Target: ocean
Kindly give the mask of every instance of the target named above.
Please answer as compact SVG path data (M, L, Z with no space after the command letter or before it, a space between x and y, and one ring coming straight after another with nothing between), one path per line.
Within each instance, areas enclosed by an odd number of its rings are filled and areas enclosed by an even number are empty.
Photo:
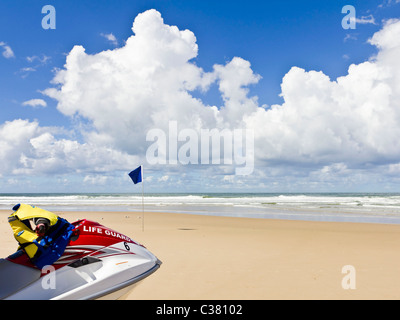
M192 193L188 194L178 193L164 194L145 194L143 200L144 210L154 212L174 212L192 214L273 219L282 219L320 221L360 222L400 224L400 193L279 193ZM142 194L101 194L87 193L77 194L45 193L21 194L0 194L0 210L11 210L16 203L25 203L37 206L52 211L101 211L142 212Z

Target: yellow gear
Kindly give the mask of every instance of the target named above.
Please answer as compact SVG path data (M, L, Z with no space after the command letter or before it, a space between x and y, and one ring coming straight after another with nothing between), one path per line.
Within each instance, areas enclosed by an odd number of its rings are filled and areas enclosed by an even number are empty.
M24 223L21 221L36 218L47 218L50 222L50 227L56 224L58 220L58 216L53 213L39 208L24 204L21 204L15 207L16 211L8 217L8 221L10 224L14 234L15 238L31 259L33 258L37 252L38 248L34 242L38 237L36 233Z
M50 222L50 226L52 226L56 224L58 220L58 216L55 214L46 210L40 208L25 204L20 204L17 208L17 210L10 216L17 216L18 219L22 221L23 220L31 219L36 218L45 218L49 220Z

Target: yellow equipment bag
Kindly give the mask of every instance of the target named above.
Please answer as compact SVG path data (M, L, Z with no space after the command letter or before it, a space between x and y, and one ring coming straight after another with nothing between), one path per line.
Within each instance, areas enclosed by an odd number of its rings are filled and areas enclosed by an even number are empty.
M8 221L13 231L15 238L28 255L30 258L34 258L37 252L38 248L34 241L38 239L38 235L28 226L28 220L36 218L47 218L50 222L50 226L55 225L58 221L58 216L51 212L32 206L24 204L20 204L13 207L14 213L9 216ZM25 220L27 221L25 224Z

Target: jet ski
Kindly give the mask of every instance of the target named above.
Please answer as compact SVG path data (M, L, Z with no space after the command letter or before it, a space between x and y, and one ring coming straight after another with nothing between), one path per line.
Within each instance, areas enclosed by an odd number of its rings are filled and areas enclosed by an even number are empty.
M19 250L5 259L0 259L0 299L19 300L73 300L118 299L129 293L137 283L155 272L161 266L161 261L142 245L124 235L93 221L83 219L72 223L75 227L74 232L63 254L53 265L47 266L40 270L34 266L25 252Z

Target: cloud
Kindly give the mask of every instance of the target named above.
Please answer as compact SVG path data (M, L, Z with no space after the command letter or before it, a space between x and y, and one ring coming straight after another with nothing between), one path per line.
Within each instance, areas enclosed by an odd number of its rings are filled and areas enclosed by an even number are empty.
M20 71L23 72L34 72L37 70L31 67L24 67L23 69L22 67Z
M267 161L284 161L298 163L320 164L339 163L343 162L360 165L368 163L388 163L400 158L400 143L398 139L400 132L400 112L398 105L400 94L399 80L400 72L400 61L396 58L400 53L400 22L392 20L371 38L370 43L378 47L380 51L374 60L351 65L348 70L348 74L333 81L322 72L308 71L294 66L284 77L281 85L284 102L282 105L274 105L268 110L259 109L253 114L248 115L245 120L248 126L256 128L257 152L258 157Z
M343 40L345 42L349 41L350 40L357 40L357 35L353 34L346 34L346 35Z
M169 176L167 175L165 175L161 177L158 179L158 182L165 182L169 180Z
M98 185L107 185L105 184L109 183L110 178L104 175L86 175L83 180L83 183L87 184Z
M400 3L400 0L383 0L383 2L377 6L379 7L377 8L384 8L392 6Z
M168 129L168 119L177 120L182 127L198 127L202 124L216 126L215 108L206 106L189 93L193 90L205 90L216 77L207 73L189 61L197 56L197 47L195 35L189 30L180 31L177 27L165 25L159 12L150 10L137 16L132 28L135 34L127 39L125 46L91 55L87 54L82 46L75 46L68 55L64 69L59 71L53 81L61 87L45 89L44 93L58 101L57 109L65 115L79 117L90 121L93 129L84 133L87 141L100 145L104 144L132 154L143 154L148 145L145 138L147 131L153 128Z
M87 140L94 144L106 145L134 155L144 155L149 144L146 140L146 133L155 127L167 132L169 127L169 119L178 122L178 129L191 128L198 130L202 128L234 128L241 125L243 115L257 110L257 97L248 97L248 86L257 83L261 77L252 71L250 63L242 58L236 57L225 65L214 65L212 72L206 72L191 61L199 54L196 38L193 32L164 24L161 14L155 10L149 10L137 16L132 27L134 34L127 39L125 46L91 55L86 54L83 46L75 46L68 55L65 68L59 71L53 80L61 89L49 88L43 92L58 101L57 110L68 116L80 117L90 121L92 129L84 133ZM212 84L217 84L224 100L224 106L208 106L190 93L194 91L206 92Z
M32 65L30 66L21 68L19 72L21 76L23 79L29 76L30 73L35 72L41 67L45 66L51 58L51 57L44 55L40 56L30 56L26 57L26 61L27 61Z
M0 42L0 47L4 48L3 49L3 54L2 52L3 57L8 58L6 59L12 58L16 57L15 56L13 51L10 46L9 46L5 43L4 42Z
M224 107L220 112L222 118L226 121L237 126L238 122L242 122L243 116L257 111L258 107L258 102L256 97L248 97L249 91L248 85L259 83L258 82L261 78L261 76L254 74L248 61L238 57L234 57L230 62L225 65L214 65L214 71L219 84L219 89L222 95L224 102Z
M45 55L39 56L33 55L35 56L30 56L26 57L26 60L31 63L35 62L36 60L39 64L40 65L44 65L52 58L50 57Z
M83 46L75 46L68 54L64 68L57 72L52 82L56 86L43 90L44 94L57 100L57 108L61 113L85 124L82 130L83 143L57 137L48 133L36 123L24 122L22 126L28 133L19 140L14 149L20 150L17 162L8 164L16 172L47 172L53 170L85 172L89 183L92 171L114 170L134 161L143 161L149 142L145 140L147 132L156 127L168 133L169 120L177 121L178 129L191 128L198 131L202 128L251 128L255 133L256 177L279 177L290 175L299 179L314 178L325 182L335 176L350 175L354 172L366 174L368 168L382 169L400 163L400 111L398 102L400 98L400 22L396 20L387 21L380 31L372 36L368 43L378 48L378 54L365 62L350 65L347 74L336 79L331 79L321 71L308 70L294 65L282 79L281 92L283 103L267 107L259 102L257 97L251 95L250 87L258 84L261 77L254 72L249 61L236 57L224 64L216 64L208 73L194 63L198 53L197 41L193 32L165 24L160 13L155 10L148 10L135 18L132 28L133 33L122 47L87 55ZM192 92L206 93L211 86L217 86L222 98L223 106L207 105ZM9 150L11 144L6 141L4 150ZM113 163L105 163L100 159L112 159ZM169 177L171 172L165 172L162 177Z
M34 68L30 67L24 67L20 69L18 73L19 74L22 76L20 77L24 79L28 77L30 73L38 71Z
M22 103L23 106L40 107L46 107L47 105L46 101L45 101L42 99L33 99L26 101Z
M375 19L372 14L367 16L363 16L360 18L356 18L356 23L365 24L372 24L376 25L377 24L375 20Z
M107 34L101 33L100 35L106 39L114 45L118 45L118 42L115 36L111 33Z
M18 119L13 121L8 121L0 126L0 135L2 138L0 142L0 160L2 164L0 170L0 174L7 174L35 176L39 175L73 173L103 173L115 170L129 170L129 163L137 163L137 158L122 153L109 148L85 143L78 143L77 141L56 137L58 129L46 127L41 127L37 121L31 122L27 120Z
M384 28L374 34L372 38L367 41L381 50L379 54L382 56L389 52L396 52L392 49L395 49L399 47L399 39L397 38L400 34L400 19L390 19L385 22Z

